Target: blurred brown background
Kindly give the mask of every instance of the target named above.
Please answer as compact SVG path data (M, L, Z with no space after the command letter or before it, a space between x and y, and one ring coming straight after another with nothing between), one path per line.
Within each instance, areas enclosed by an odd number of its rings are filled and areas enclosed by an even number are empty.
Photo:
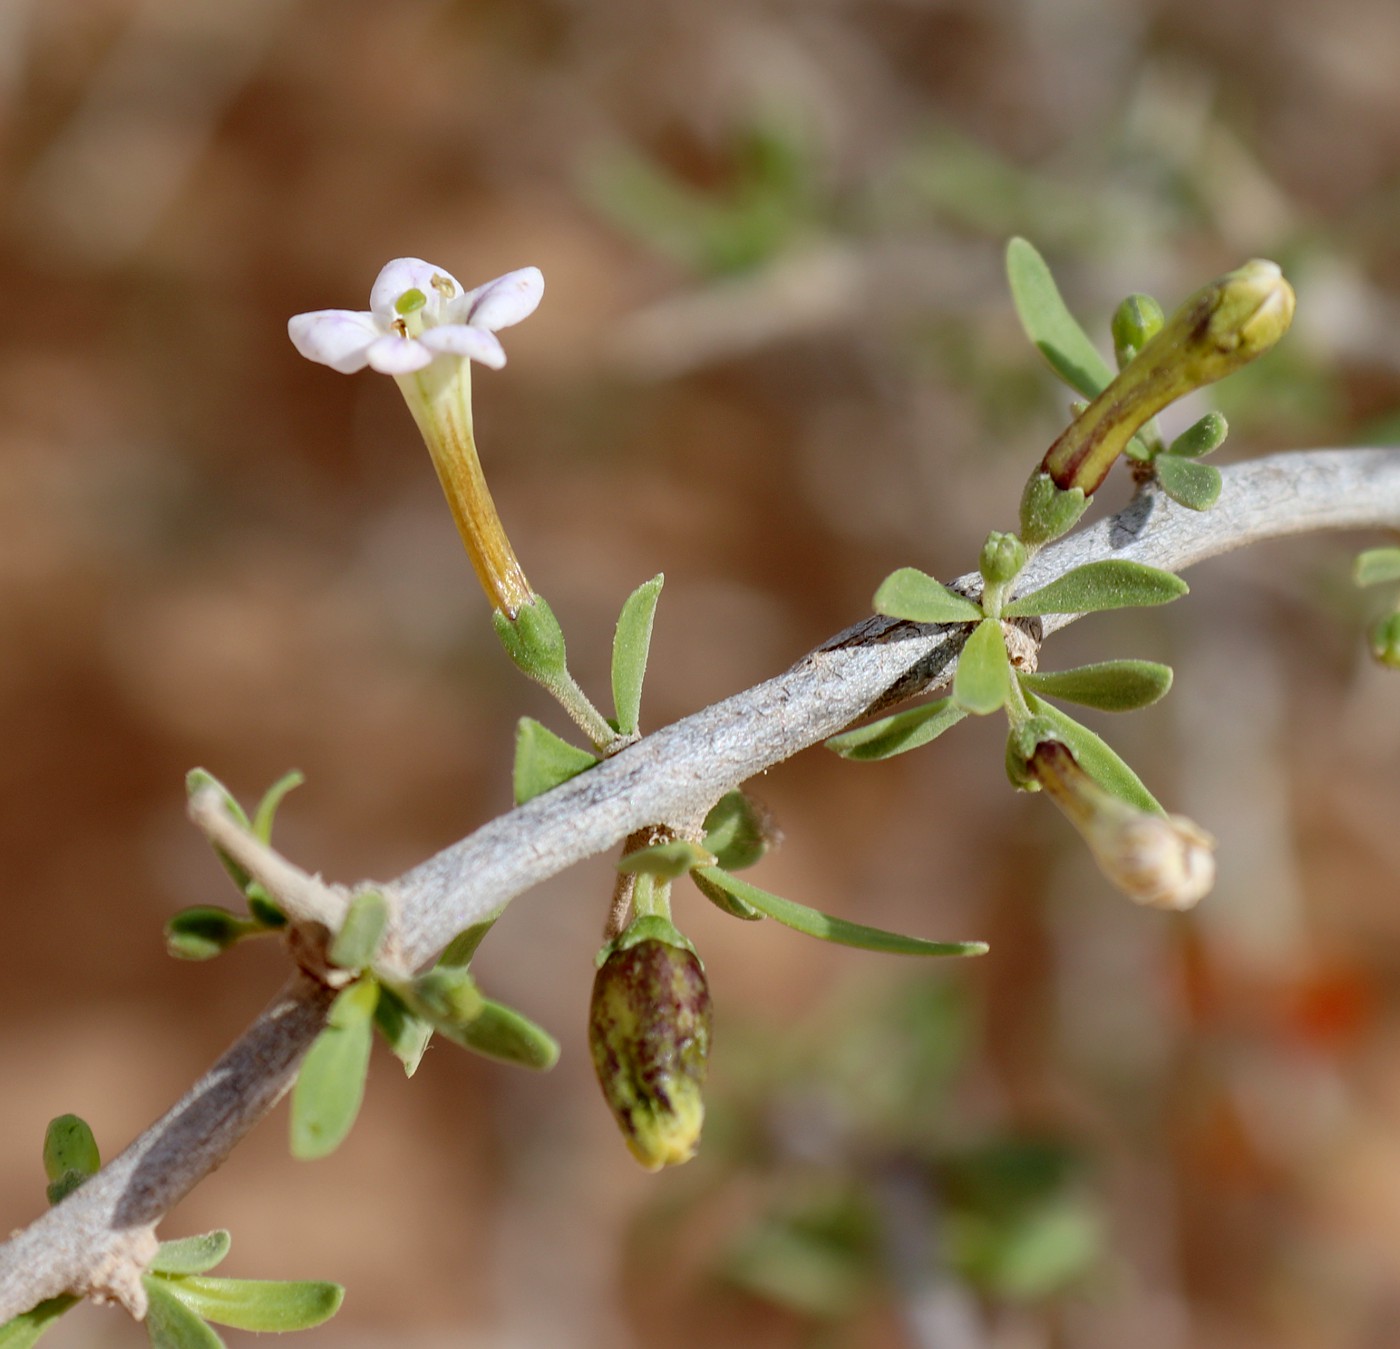
M880 577L909 562L947 576L967 569L987 528L1009 526L1022 477L1063 423L1067 401L1020 336L1000 276L1005 237L1034 238L1097 335L1127 289L1173 301L1248 255L1277 257L1298 285L1300 319L1282 351L1219 391L1234 432L1222 455L1385 440L1400 402L1400 10L1391 1L929 0L4 0L0 12L5 330L0 375L0 757L6 999L0 1050L0 1228L25 1224L43 1205L39 1144L50 1116L81 1112L110 1155L169 1104L264 1004L285 968L272 942L196 967L163 954L160 925L181 904L235 900L183 813L182 773L202 763L249 802L288 766L308 776L281 813L278 843L331 878L389 877L508 807L513 723L524 712L566 726L503 662L422 448L389 380L309 366L284 337L292 312L363 305L384 260L418 254L472 284L529 263L548 279L540 313L505 336L509 367L476 376L477 430L493 491L529 574L564 621L579 677L601 699L615 611L632 585L666 571L643 723L655 727L770 675L864 612ZM754 879L815 906L936 937L992 939L990 958L932 972L730 920L683 893L677 915L705 956L718 1008L710 1147L689 1168L653 1179L628 1158L592 1084L583 1023L611 871L600 859L515 904L478 960L487 987L556 1031L564 1060L543 1079L435 1048L412 1084L382 1055L358 1129L332 1160L289 1161L284 1108L172 1216L163 1235L231 1227L230 1275L336 1278L350 1286L345 1310L306 1346L748 1345L1382 1349L1400 1342L1400 687L1365 660L1345 540L1307 540L1212 564L1173 611L1082 624L1050 646L1047 667L1126 653L1174 660L1178 685L1166 703L1114 727L1115 741L1162 798L1219 834L1220 887L1191 918L1134 911L1101 881L1058 816L1004 785L999 731L981 723L889 765L845 765L817 750L755 785L788 837ZM976 1216L945 1224L945 1156L992 1138L1047 1139L1074 1159L1063 1228L1034 1226L1026 1274L996 1241L979 1276ZM80 1309L50 1335L56 1347L144 1342L118 1313Z

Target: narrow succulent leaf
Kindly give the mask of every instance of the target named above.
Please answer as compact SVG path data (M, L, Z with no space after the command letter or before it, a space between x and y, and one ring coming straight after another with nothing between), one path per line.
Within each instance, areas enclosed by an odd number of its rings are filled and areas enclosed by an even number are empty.
M771 832L763 813L743 792L735 790L724 795L708 813L703 824L704 831L703 846L714 856L716 864L728 870L740 870L755 864L769 849Z
M298 770L290 770L268 789L256 809L252 824L252 831L265 845L270 843L275 816L285 796L305 781L304 775Z
M144 1324L153 1349L226 1349L225 1342L206 1322L177 1295L175 1283L161 1276L148 1274L141 1279L148 1296L148 1306Z
M211 789L218 794L227 813L246 830L251 830L251 824L246 813L236 799L218 779L202 768L194 768L186 774L186 794L191 797L206 789ZM244 894L252 883L251 874L222 849L214 844L214 850L220 861L240 891Z
M475 1052L497 1060L540 1071L551 1069L559 1058L559 1044L547 1031L519 1012L490 999L484 999L479 1014L465 1025L441 1029L444 1035L458 1044Z
M742 900L728 889L708 879L703 871L692 871L690 878L700 892L717 907L731 916L746 921L760 921L766 915Z
M168 1280L163 1290L174 1296L192 1313L208 1321L242 1330L256 1332L285 1332L310 1328L323 1323L335 1314L343 1301L344 1289L337 1284L317 1281L290 1281L207 1278L196 1275Z
M362 970L371 964L390 920L387 900L379 891L367 890L355 894L349 903L343 923L329 950L329 958L332 964L343 969Z
M868 725L842 733L827 740L826 747L844 758L859 761L878 761L899 755L928 743L963 719L968 714L949 698L943 698L905 712L895 714Z
M894 572L883 581L872 600L876 612L890 617L923 623L977 622L983 615L979 606L916 568L906 567Z
M81 1300L76 1296L65 1294L44 1301L0 1326L0 1349L30 1349L61 1315Z
M468 967L481 943L494 925L497 918L493 917L482 922L474 924L458 933L441 953L437 963L442 966Z
M1064 613L1086 613L1129 607L1158 605L1175 599L1189 592L1186 583L1172 573L1128 560L1110 559L1088 563L1073 569L1041 588L1018 598L1004 607L1003 614L1009 617Z
M647 665L655 612L665 576L659 574L637 588L624 603L617 625L613 644L611 674L617 729L622 735L633 735L638 729L642 688Z
M1400 580L1400 548L1384 547L1365 551L1358 555L1353 565L1353 577L1356 585L1362 587Z
M433 1033L432 1025L409 1010L394 991L381 985L379 998L375 1010L375 1024L389 1048L403 1065L406 1076L412 1077L418 1068Z
M1152 704L1164 696L1170 689L1173 676L1170 666L1144 660L1119 659L1058 671L1019 675L1022 687L1036 693L1108 711L1129 711Z
M744 904L786 926L819 939L857 948L887 953L923 956L963 956L984 954L988 948L984 942L933 942L854 923L828 915L763 890L718 868L710 867L695 872L697 878L726 891Z
M372 1019L380 991L374 979L364 977L341 992L332 1005L326 1029L317 1037L306 1057L293 1090L291 1108L291 1152L297 1159L310 1160L330 1155L345 1138L353 1125L362 1101L372 1041Z
M1223 480L1219 471L1211 465L1171 454L1162 454L1154 460L1156 476L1163 492L1179 504L1195 511L1206 511L1215 504L1222 490Z
M1198 458L1211 453L1223 443L1228 433L1228 424L1225 417L1216 410L1205 415L1172 441L1166 452L1172 457Z
M212 959L239 941L264 934L268 928L256 919L246 918L216 906L195 906L181 911L168 920L164 932L167 952L175 958L196 961Z
M522 804L596 765L596 756L567 742L532 718L526 717L518 722L513 778L514 796L517 804Z
M42 1152L44 1169L49 1181L58 1180L69 1172L75 1172L85 1178L95 1174L101 1167L100 1153L91 1128L83 1119L75 1114L66 1114L52 1119L46 1129Z
M1063 381L1089 399L1096 397L1112 380L1114 372L1065 305L1048 266L1032 244L1020 237L1011 239L1007 250L1006 265L1013 301L1026 334Z
M231 1234L226 1230L220 1229L203 1234L161 1243L148 1268L150 1272L171 1275L188 1275L203 1274L216 1267L227 1255L231 1247Z
M1072 752L1082 768L1105 789L1131 805L1159 814L1166 813L1135 773L1101 737L1057 708L1032 694L1027 694L1032 713L1048 720Z
M953 684L952 700L961 711L980 715L990 714L1004 706L1010 694L1011 667L998 620L986 619L978 627L965 644L960 654Z
M617 869L626 874L644 874L668 881L679 878L698 866L714 865L716 859L707 849L687 839L676 839L647 847L625 855L617 862Z

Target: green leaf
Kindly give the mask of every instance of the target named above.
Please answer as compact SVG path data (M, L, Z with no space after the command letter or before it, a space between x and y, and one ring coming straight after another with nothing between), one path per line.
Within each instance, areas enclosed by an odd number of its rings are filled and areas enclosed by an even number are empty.
M254 919L263 927L269 929L276 929L286 926L287 918L260 882L252 881L245 892L249 910Z
M635 589L625 602L618 620L613 646L611 676L617 727L620 734L633 735L638 729L642 686L647 665L655 611L664 579L662 574Z
M366 890L355 894L350 901L341 927L330 947L328 955L331 963L343 969L361 970L370 965L386 930L389 918L388 902L382 894L374 890Z
M213 906L195 906L181 911L168 920L164 932L167 952L175 958L201 962L213 958L241 940L263 935L267 928L257 920L242 917L225 909Z
M765 915L733 894L728 890L706 879L705 875L699 871L692 871L689 877L700 892L715 905L730 916L746 921L760 921Z
M1004 706L1010 694L1011 668L999 621L987 618L978 626L961 651L953 684L952 700L962 711L982 715L989 714Z
M524 717L518 722L513 781L515 802L521 804L553 788L597 764L596 756L565 741L532 718Z
M714 856L716 864L728 870L740 870L753 865L766 853L770 844L771 829L762 811L741 791L735 790L726 794L711 808L703 823L704 832L703 845Z
M445 1036L464 1047L491 1058L536 1070L546 1070L553 1067L559 1056L559 1044L549 1033L519 1012L490 999L484 999L479 1014L465 1025L440 1028Z
M365 977L350 985L338 995L330 1010L327 1028L317 1037L305 1059L292 1094L291 1113L291 1150L294 1157L305 1160L320 1158L334 1151L349 1133L362 1102L372 1038L372 1020L380 990L374 978Z
M375 1023L390 1049L401 1062L408 1077L412 1077L416 1071L433 1033L432 1025L410 1011L394 991L381 985L379 999L375 1009Z
M1179 504L1196 511L1207 510L1216 503L1222 489L1223 481L1220 472L1212 466L1172 454L1161 454L1153 461L1157 480L1164 493Z
M1041 588L1017 599L1004 607L1003 614L1008 617L1040 615L1054 613L1088 613L1126 607L1149 606L1165 603L1189 592L1186 583L1172 573L1128 560L1110 559L1085 564L1072 570Z
M770 893L714 867L706 867L694 873L696 878L725 891L748 907L796 930L823 940L872 951L921 956L963 956L984 954L988 948L984 942L934 942L893 933L839 919Z
M1155 662L1132 659L1107 661L1061 671L1029 673L1019 676L1022 687L1037 693L1108 711L1127 711L1150 705L1166 695L1171 686L1173 675L1170 667Z
M85 1178L97 1173L101 1166L100 1153L90 1126L80 1117L74 1114L66 1114L52 1119L46 1129L43 1147L43 1164L48 1180L56 1181L72 1171Z
M1066 307L1047 264L1037 251L1027 240L1017 237L1008 244L1006 261L1008 278L1015 307L1025 332L1062 380L1091 400L1111 382L1114 372Z
M142 1276L142 1282L148 1295L148 1305L145 1324L152 1349L226 1349L224 1342L175 1292L175 1285L163 1276L147 1274Z
M203 1274L217 1266L227 1255L231 1247L230 1232L221 1229L194 1236L161 1243L148 1268L149 1272L171 1275Z
M859 761L878 761L898 755L928 743L963 719L968 714L949 698L944 698L832 737L825 742L827 748L844 758Z
M0 1349L30 1349L58 1317L81 1300L76 1296L65 1294L44 1301L0 1326Z
M245 811L229 791L219 780L202 768L196 768L189 771L186 776L187 796L191 798L207 788L218 793L225 811L246 830L251 830L251 825ZM250 873L221 848L214 846L215 853L241 893L245 893L253 881Z
M252 824L252 832L265 844L270 844L272 829L276 813L286 795L305 781L304 775L299 770L290 770L268 789L256 809Z
M983 615L979 606L915 568L905 567L890 574L879 587L873 599L874 611L890 617L923 623L948 623L978 621Z
M468 967L481 943L494 925L497 918L493 917L469 927L456 935L440 955L437 964L441 966L453 966Z
M625 855L617 862L617 870L626 874L645 874L669 881L684 875L698 866L713 865L716 859L708 850L689 840L676 839L647 847Z
M1211 453L1223 443L1228 433L1228 424L1225 417L1216 410L1205 415L1172 441L1166 452L1172 457L1198 458Z
M1057 708L1031 693L1027 696L1033 713L1048 720L1072 752L1082 768L1105 789L1125 801L1141 809L1161 814L1166 813L1135 773L1099 736Z
M1384 547L1365 551L1358 555L1353 565L1353 578L1356 585L1362 587L1400 580L1400 548Z
M251 1332L284 1332L310 1328L323 1323L336 1313L344 1299L344 1289L333 1283L314 1281L245 1280L188 1276L163 1281L162 1292L175 1297L192 1313L209 1321Z

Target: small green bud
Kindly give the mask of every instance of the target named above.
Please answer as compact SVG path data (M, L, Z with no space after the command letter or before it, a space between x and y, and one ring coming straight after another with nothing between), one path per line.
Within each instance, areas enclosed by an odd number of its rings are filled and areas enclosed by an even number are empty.
M1121 368L1127 365L1163 327L1165 318L1161 305L1151 296L1135 293L1124 299L1113 316L1111 328L1116 355Z
M979 567L981 574L988 585L1006 585L1015 578L1025 564L1026 558L1026 549L1021 539L1012 533L993 531L988 535L980 554Z
M650 1171L690 1160L698 1144L704 1116L702 1093L711 1036L712 1008L703 968L693 951L650 936L627 944L626 932L604 957L595 978L588 1025L591 1054L603 1094L633 1155Z
M1372 653L1377 662L1389 668L1400 669L1400 610L1377 624L1372 630Z
M532 599L521 605L513 619L498 609L492 614L492 621L500 641L513 662L529 677L548 687L566 678L566 658L564 637L560 625L542 596L535 594Z
M1020 505L1020 536L1029 547L1036 548L1061 536L1071 529L1087 508L1089 499L1083 489L1077 487L1067 490L1059 488L1048 473L1038 470L1027 482Z
M1137 430L1171 403L1190 392L1225 377L1270 349L1290 327L1295 305L1295 294L1275 263L1255 259L1211 283L1189 299L1051 447L1042 465L1060 487L1095 491Z

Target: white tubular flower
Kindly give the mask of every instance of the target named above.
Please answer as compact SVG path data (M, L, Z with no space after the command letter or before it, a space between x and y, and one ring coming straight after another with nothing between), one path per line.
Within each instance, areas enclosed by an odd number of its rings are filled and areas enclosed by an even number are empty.
M1083 770L1068 747L1057 740L1041 741L1025 765L1028 773L1035 778L1085 838L1103 875L1135 902L1162 909L1183 910L1193 906L1211 890L1215 878L1214 839L1191 820L1178 815L1158 815L1141 810L1106 791Z
M506 362L505 353L495 333L528 317L538 307L543 291L543 275L533 266L511 272L467 292L449 272L414 257L392 260L381 271L372 288L369 311L330 309L296 315L288 321L289 336L302 356L347 374L369 367L381 373L400 375L420 371L441 355L467 358L499 370Z
M367 367L394 377L425 440L455 521L481 585L494 608L512 621L535 597L506 536L482 473L473 434L470 373L471 360L499 370L507 360L495 331L521 321L535 310L543 293L543 275L534 267L515 270L467 292L449 272L416 258L400 258L385 265L372 287L369 311L323 310L293 316L287 324L290 338L302 356L347 374Z

